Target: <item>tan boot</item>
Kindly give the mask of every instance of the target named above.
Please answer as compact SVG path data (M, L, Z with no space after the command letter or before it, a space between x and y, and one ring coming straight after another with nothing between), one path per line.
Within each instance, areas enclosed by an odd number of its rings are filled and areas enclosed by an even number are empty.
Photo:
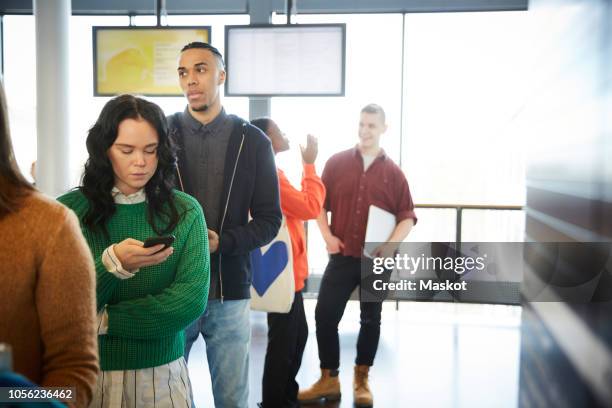
M364 408L373 406L373 397L369 387L368 380L369 366L365 365L357 365L354 369L354 380L353 384L354 394L354 403L357 408Z
M327 369L321 369L321 378L310 387L299 391L298 396L298 401L303 404L306 404L318 402L323 398L329 401L335 401L340 400L341 396L339 377L336 370L334 370L336 375L332 376L331 370Z

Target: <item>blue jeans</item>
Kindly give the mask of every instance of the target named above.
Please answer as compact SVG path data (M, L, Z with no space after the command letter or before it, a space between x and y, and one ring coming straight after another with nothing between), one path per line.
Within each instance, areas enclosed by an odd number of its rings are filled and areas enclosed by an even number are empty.
M186 331L186 338L185 359L188 359L191 347L201 333L205 341L209 368L212 382L213 394L216 408L247 408L248 402L248 389L250 333L250 303L249 299L219 302L221 300L209 300L206 310ZM193 389L197 386L192 380Z

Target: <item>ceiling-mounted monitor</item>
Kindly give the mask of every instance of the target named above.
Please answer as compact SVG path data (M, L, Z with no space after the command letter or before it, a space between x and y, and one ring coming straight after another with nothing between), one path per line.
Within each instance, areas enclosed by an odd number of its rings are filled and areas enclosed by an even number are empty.
M225 96L345 96L345 68L346 24L296 24L294 25L272 25L226 26L225 33L225 51L227 78L225 84Z
M177 68L177 63L181 48L189 42L198 41L210 43L211 39L211 30L210 26L150 27L142 27L94 26L93 31L94 84L94 96L111 96L124 93L128 93L152 96L181 96L182 94L178 81Z

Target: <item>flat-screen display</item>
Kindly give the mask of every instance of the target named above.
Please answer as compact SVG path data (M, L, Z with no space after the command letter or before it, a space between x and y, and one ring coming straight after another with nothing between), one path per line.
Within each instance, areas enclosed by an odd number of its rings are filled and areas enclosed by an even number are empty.
M345 58L346 28L345 24L297 24L288 25L226 26L225 34L226 66L227 76L225 84L225 94L229 96L343 96L345 92Z
M94 84L94 96L110 96L124 93L128 93L152 96L178 96L182 95L177 76L177 63L180 51L185 44L195 41L211 42L211 30L209 26L161 27L105 27L95 26L93 30Z

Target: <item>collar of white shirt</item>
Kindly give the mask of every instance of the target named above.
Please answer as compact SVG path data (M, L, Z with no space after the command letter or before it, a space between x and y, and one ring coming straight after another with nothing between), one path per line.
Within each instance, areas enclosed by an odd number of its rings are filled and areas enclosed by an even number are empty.
M113 187L111 191L111 195L112 195L116 204L137 204L146 201L146 196L144 188L134 193L127 195L123 194L117 187Z

